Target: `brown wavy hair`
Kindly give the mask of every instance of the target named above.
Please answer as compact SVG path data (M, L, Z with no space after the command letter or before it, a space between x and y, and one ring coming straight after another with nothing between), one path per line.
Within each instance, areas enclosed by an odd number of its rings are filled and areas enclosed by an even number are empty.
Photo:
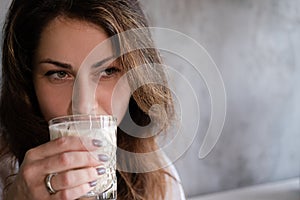
M5 23L3 35L4 36L2 53L2 81L0 105L1 140L5 144L0 153L3 157L6 152L12 152L20 166L23 161L26 151L49 141L48 125L40 111L32 81L33 59L40 37L41 33L50 21L60 16L92 23L104 29L109 37L131 29L147 27L148 25L145 17L137 0L32 0L28 1L14 0L11 5ZM151 63L161 63L160 55L155 48L145 48L154 45L150 34L147 30L134 36L135 40L146 47L126 53L119 58L120 64L127 70L143 64L147 66L142 72L135 72L128 76L128 82L133 87L143 80L159 79L165 84L145 84L133 91L128 108L131 117L135 123L141 126L147 126L151 121L160 122L160 133L165 131L174 115L171 93L166 86L167 81L162 68L154 71L155 67ZM168 173L163 168L155 171L144 173L136 173L117 171L118 181L118 199L164 199L166 192L166 177ZM157 149L155 137L137 138L127 134L119 128L117 134L119 148L127 151L138 153L151 152ZM143 163L139 160L129 164L125 157L118 153L117 158L118 164L126 163L130 165L146 166L150 163ZM163 106L166 115L153 112L151 118L148 113L150 108L157 104ZM119 47L130 49L131 42L124 38L118 38Z

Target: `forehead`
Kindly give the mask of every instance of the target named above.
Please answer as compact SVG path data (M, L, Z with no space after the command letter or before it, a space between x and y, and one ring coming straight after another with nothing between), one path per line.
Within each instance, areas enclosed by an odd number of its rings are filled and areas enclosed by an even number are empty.
M78 20L62 17L58 17L50 21L47 25L42 32L37 49L36 54L36 59L43 58L52 58L65 61L71 61L75 64L81 63L90 53L94 48L108 39L106 32L100 27L94 24L84 21ZM105 49L100 52L103 54L112 54L112 49L111 45L100 45ZM103 55L103 58L110 55Z
M46 38L48 41L50 36L50 39L57 39L62 38L66 40L76 39L80 38L86 42L94 42L95 39L98 39L99 41L104 40L108 38L108 36L102 27L98 26L95 24L86 21L59 16L50 21L43 30L41 36L41 40L44 39L43 36L49 36Z

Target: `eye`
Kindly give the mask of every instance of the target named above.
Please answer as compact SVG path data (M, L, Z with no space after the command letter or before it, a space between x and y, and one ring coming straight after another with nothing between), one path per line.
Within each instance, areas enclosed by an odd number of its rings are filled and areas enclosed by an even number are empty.
M53 70L49 71L44 75L50 78L50 80L55 80L53 81L58 80L64 80L68 78L69 76L67 72L63 71L58 71L54 70L52 71Z
M109 67L107 68L101 72L101 78L109 78L115 75L120 72L121 72L121 69L120 69L116 67Z

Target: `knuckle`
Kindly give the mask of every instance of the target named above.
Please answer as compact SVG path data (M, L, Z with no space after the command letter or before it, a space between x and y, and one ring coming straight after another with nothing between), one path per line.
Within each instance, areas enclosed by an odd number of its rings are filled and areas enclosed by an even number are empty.
M86 156L89 160L87 161L94 163L98 163L99 165L100 161L99 152L94 151L96 152L88 151L86 152L87 156Z
M61 137L59 138L55 141L58 147L61 147L66 145L67 143L67 138L65 137Z
M92 168L89 168L87 172L87 176L91 179L94 179L92 178L97 177L97 173L95 169L96 168L90 167Z
M94 159L93 158L89 153L86 157L85 155L86 161L88 163L92 163Z
M67 191L68 190L63 190L61 191L59 197L60 195L59 199L62 200L66 200L70 199L69 194Z
M20 171L20 174L23 178L25 182L26 183L28 184L32 181L30 181L32 176L33 168L33 167L28 165L24 165Z
M77 188L76 188L78 192L78 193L82 194L86 194L89 190L89 188L88 184L84 184L82 185Z
M32 149L28 150L25 154L25 158L30 160L34 157L35 151L34 149Z
M99 164L99 160L98 162L95 157L89 153L87 154L89 155L85 156L87 164L90 165L94 165Z
M67 187L73 182L71 177L66 174L62 175L61 181L63 185Z
M58 159L61 164L67 166L65 165L69 165L71 162L70 155L67 153L65 152L59 155L59 159Z
M87 192L89 188L87 185L83 185L83 186L79 188L80 192L80 193L84 194L87 193Z

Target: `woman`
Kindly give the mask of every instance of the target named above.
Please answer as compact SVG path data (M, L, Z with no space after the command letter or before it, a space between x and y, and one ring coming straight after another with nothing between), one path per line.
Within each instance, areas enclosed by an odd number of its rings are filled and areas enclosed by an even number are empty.
M92 189L94 180L104 173L95 167L106 160L102 157L98 161L90 159L87 150L76 137L64 137L50 142L47 121L54 117L72 114L76 111L72 107L72 92L81 64L91 51L100 43L104 42L110 37L132 29L147 27L147 23L138 3L136 0L41 0L22 1L14 0L11 6L5 24L2 63L2 84L0 108L1 116L1 180L4 185L1 189L5 200L12 199L78 199ZM156 122L154 126L160 133L165 132L174 116L172 99L170 92L166 86L166 80L162 69L152 71L151 63L162 63L158 53L154 48L141 48L131 51L131 41L125 37L119 37L111 41L104 54L115 58L102 70L95 96L95 104L92 109L96 112L101 113L118 115L119 122L126 123L126 116L131 118L138 125L143 127ZM145 173L137 173L117 170L118 184L118 199L177 199L180 195L175 194L180 190L179 185L174 184L176 175L170 169L159 169ZM119 127L117 135L119 148L128 152L139 153L151 152L157 149L155 136L144 138L131 136ZM116 92L117 100L114 114L111 104L116 85L126 73L128 87L131 91L124 89L121 96ZM146 167L151 164L141 160L128 160L118 152L117 161L120 166L124 164L138 168ZM134 40L146 47L152 46L152 40L147 30L133 36ZM57 172L50 182L56 193L50 194L44 183L46 176L53 172ZM152 77L160 80L165 84L145 84L140 87L134 88L142 81L151 82ZM154 105L160 105L165 111L166 116L149 109ZM96 149L101 141L91 140L89 150ZM84 113L88 111L83 107L78 108L77 113ZM147 134L144 128L132 131L142 131L138 134ZM132 70L143 64L147 65L140 70Z

